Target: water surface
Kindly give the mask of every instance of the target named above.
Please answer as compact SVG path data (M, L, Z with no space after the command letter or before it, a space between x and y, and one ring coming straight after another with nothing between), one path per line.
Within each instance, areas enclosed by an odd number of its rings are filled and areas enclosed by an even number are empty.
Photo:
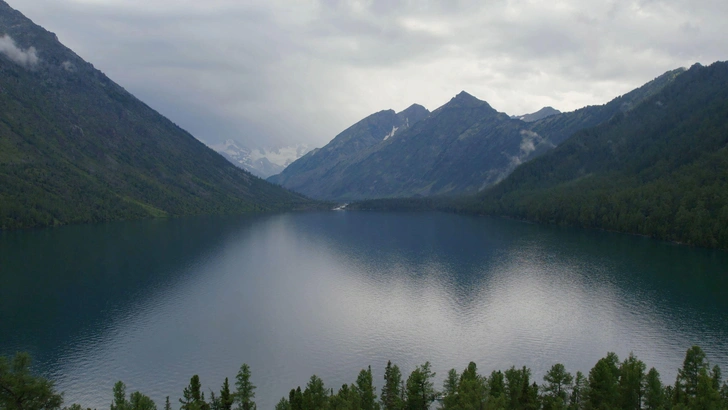
M26 349L34 355L37 370L56 380L58 387L66 392L66 401L100 409L109 407L113 383L123 379L130 391L141 390L161 404L168 394L174 403L193 374L200 374L204 389L218 390L225 377L233 378L242 362L251 365L259 408L270 408L294 386L304 386L311 374L319 374L330 388L354 381L359 370L371 364L378 383L390 358L407 374L417 365L429 360L441 379L451 367L461 370L474 360L482 373L523 365L531 367L538 381L552 364L562 361L570 372L587 371L610 350L624 357L632 352L672 383L688 346L700 344L712 362L728 369L728 252L691 248L629 235L542 226L500 219L433 213L382 213L326 212L233 217L212 217L126 222L0 233L0 354Z

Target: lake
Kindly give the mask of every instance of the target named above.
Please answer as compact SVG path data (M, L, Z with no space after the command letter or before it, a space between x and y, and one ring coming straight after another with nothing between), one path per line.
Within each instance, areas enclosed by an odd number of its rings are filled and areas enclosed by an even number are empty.
M712 363L728 369L728 252L692 248L630 235L538 225L494 218L435 213L371 213L347 211L138 221L0 233L0 354L23 350L33 353L36 370L57 381L68 402L105 410L111 403L113 382L124 380L128 392L140 390L161 405L168 394L175 407L192 374L199 374L205 391L218 391L225 377L233 379L242 362L251 365L259 408L270 408L294 387L304 386L313 373L321 377L329 388L355 381L358 371L370 364L379 387L387 360L400 365L406 377L417 365L429 360L437 374L437 387L450 368L463 369L473 360L482 374L514 366L529 366L539 384L545 371L558 361L570 372L587 371L610 350L624 358L631 352L661 372L665 383L672 384L688 347L699 343Z

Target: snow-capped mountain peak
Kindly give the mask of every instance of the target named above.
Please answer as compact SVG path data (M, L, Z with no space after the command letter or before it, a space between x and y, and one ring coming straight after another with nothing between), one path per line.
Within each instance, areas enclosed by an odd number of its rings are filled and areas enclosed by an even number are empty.
M307 153L311 149L305 144L298 144L287 146L274 147L252 148L247 147L236 141L229 139L224 142L219 144L208 144L209 147L221 154L231 162L237 166L242 168L262 178L266 178L279 173L294 161Z

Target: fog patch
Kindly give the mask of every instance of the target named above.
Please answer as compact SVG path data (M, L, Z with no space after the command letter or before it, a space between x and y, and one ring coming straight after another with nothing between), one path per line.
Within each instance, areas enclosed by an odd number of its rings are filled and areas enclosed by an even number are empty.
M61 65L62 68L68 72L74 72L76 71L76 67L72 62L68 61L64 61Z
M31 67L37 64L39 61L36 50L33 46L25 50L18 48L13 39L8 35L6 34L2 37L0 37L0 53L4 54L14 62L24 67Z

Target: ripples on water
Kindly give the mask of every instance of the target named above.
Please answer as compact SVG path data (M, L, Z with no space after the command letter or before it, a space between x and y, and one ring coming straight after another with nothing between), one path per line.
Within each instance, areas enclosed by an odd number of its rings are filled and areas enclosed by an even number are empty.
M631 351L662 373L664 382L671 383L688 346L699 342L713 362L728 366L726 282L726 253L687 248L630 236L537 226L510 221L439 214L383 214L338 212L239 218L200 218L111 224L3 234L0 238L1 279L8 284L0 306L3 316L0 352L31 350L41 371L58 381L67 401L98 408L109 406L113 382L124 380L129 391L140 390L161 403L168 394L175 403L192 374L199 373L204 387L218 391L225 377L233 378L243 361L251 365L260 408L269 408L292 387L305 384L312 373L321 376L330 388L354 381L360 369L371 364L378 382L388 359L398 364L406 375L417 365L429 359L441 379L452 366L460 370L474 360L483 374L513 366L531 366L537 381L558 360L572 372L587 371L610 350L624 357Z

